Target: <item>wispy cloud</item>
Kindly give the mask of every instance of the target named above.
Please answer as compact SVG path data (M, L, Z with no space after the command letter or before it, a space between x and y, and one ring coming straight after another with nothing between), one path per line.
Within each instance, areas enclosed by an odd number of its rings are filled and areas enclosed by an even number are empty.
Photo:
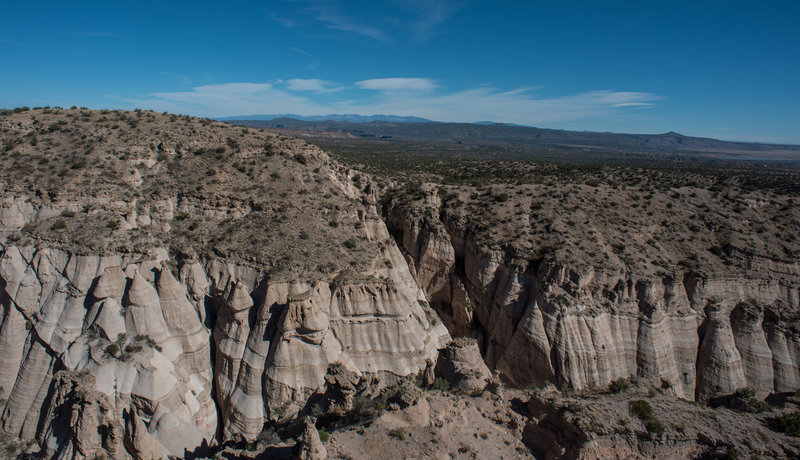
M329 29L347 32L386 43L401 41L409 37L416 42L423 42L445 33L441 27L461 6L453 0L393 0L389 2L381 2L355 7L350 3L337 0L301 0L305 5L305 12ZM290 27L295 25L295 21L272 17L272 19Z
M382 30L372 25L370 25L360 20L354 15L347 14L342 11L342 7L337 2L322 0L312 0L308 5L307 10L312 13L315 19L326 24L326 28L353 33L380 41L387 42L391 40L389 35Z
M238 114L284 113L294 111L298 113L322 113L328 110L327 106L317 104L305 97L296 96L287 90L275 88L271 83L229 83L194 87L189 91L152 93L149 98L133 99L126 101L132 104L157 110L206 116L222 116Z
M422 42L443 34L443 32L439 26L452 16L460 7L460 5L450 0L405 0L401 4L416 13L416 17L408 21L408 26L415 41Z
M64 34L68 37L77 38L104 38L119 37L119 35L115 33L103 31L71 31Z
M313 57L313 55L309 52L300 48L289 46L287 46L288 49L295 52L309 57Z
M335 84L335 83L319 79L291 79L286 81L286 86L288 90L296 91L332 92L341 90L344 88Z
M503 91L490 87L474 88L456 92L441 92L435 80L423 78L387 78L359 81L342 93L334 92L345 86L319 79L291 79L275 83L235 83L199 86L189 91L153 93L149 98L127 101L134 105L173 112L209 116L222 116L279 113L295 113L303 115L350 113L365 115L384 113L406 116L418 116L441 121L470 122L485 120L533 125L541 125L622 114L653 107L660 96L649 93L605 90L551 97L537 97L533 89L521 88Z
M21 48L37 49L37 47L29 44L12 40L5 39L1 37L0 38L0 43L2 43L16 47Z
M436 120L471 122L482 120L536 125L546 123L562 122L612 114L624 110L635 110L651 106L659 97L649 93L605 91L593 91L564 96L540 98L526 90L499 91L490 87L482 87L453 93L429 95L421 93L416 94L384 93L379 100L371 103L357 102L350 106L341 108L356 113L386 113L419 116Z
M434 80L423 78L384 78L380 79L369 79L356 82L356 86L362 89L376 90L381 91L429 91L434 89L438 86Z
M278 16L274 14L269 14L270 19L288 28L293 28L298 26L299 22L293 19Z
M321 63L316 59L313 54L303 49L291 46L287 46L288 49L294 52L310 58L312 59L308 62L307 67L312 70L316 68Z

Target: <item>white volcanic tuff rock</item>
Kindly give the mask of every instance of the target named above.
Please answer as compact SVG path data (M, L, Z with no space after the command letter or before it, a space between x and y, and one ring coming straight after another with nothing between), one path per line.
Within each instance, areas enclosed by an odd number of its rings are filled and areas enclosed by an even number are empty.
M127 450L135 460L159 460L169 458L170 453L165 446L156 440L149 432L140 417L135 413L135 409L131 408L128 412L125 422L125 436L124 440Z
M242 359L250 331L249 324L249 315L253 302L246 289L241 283L230 285L228 294L219 312L213 336L216 346L216 353L214 377L216 383L217 403L223 416L230 414L235 410L235 406L231 407L230 397L237 387ZM263 405L259 398L257 406L259 416ZM230 415L232 420L236 420L242 416L238 413ZM263 417L250 417L255 418L263 421ZM248 385L242 385L246 391ZM228 429L227 425L223 428Z
M271 415L274 408L292 406L288 412L298 409L309 395L325 385L324 377L329 363L340 362L354 373L407 375L418 372L450 338L441 322L431 324L417 298L419 291L414 285L375 281L364 284L343 284L332 288L326 283L307 284L273 283L266 288L263 304L256 306L254 325L249 325L250 311L241 307L251 305L252 301L227 302L220 313L215 334L217 345L217 368L215 374L222 413L225 417L223 430L226 438L241 435L251 440L260 432L265 415ZM406 277L402 273L395 276L399 283ZM232 292L247 292L237 285Z
M325 447L321 440L315 425L315 419L307 416L303 421L304 428L299 440L293 449L293 459L300 460L326 460L328 455Z
M469 392L482 391L490 381L492 375L483 361L476 339L461 337L453 340L441 351L436 367L436 372L441 375L456 389Z
M323 387L328 364L337 361L358 375L400 376L418 372L450 338L444 326L426 306L425 299L396 245L381 245L382 256L372 278L347 282L304 284L266 281L264 274L252 268L213 259L206 262L188 262L180 268L180 282L160 266L166 254L160 250L154 259L137 261L131 256L78 256L60 250L8 247L0 257L0 274L4 282L0 339L10 353L1 359L10 402L2 420L4 430L31 438L53 409L43 406L54 366L90 373L97 391L109 398L118 417L132 403L137 416L146 421L147 436L126 434L130 439L163 440L162 447L176 455L183 455L176 438L190 448L201 439L211 443L218 423L211 393L210 337L201 320L208 304L217 321L213 336L217 355L215 373L224 437L255 437L272 408L294 402L301 405L309 394ZM384 241L389 235L379 219L361 214L369 239ZM108 344L119 340L119 352L130 356L122 361L103 353ZM311 291L311 297L289 301L290 293ZM132 421L125 425L132 430L138 424ZM97 331L97 336L82 333L87 330ZM20 327L29 321L31 330ZM254 306L251 291L259 301ZM213 312L215 302L221 306Z
M152 268L160 265L153 260L135 264L118 256L104 257L71 255L59 250L9 247L0 258L0 273L5 285L2 300L3 321L0 325L0 342L8 352L0 360L4 388L9 400L2 417L2 429L28 439L35 435L37 428L54 408L44 406L55 366L88 371L94 380L94 387L119 404L133 400L141 412L159 415L150 422L155 438L169 439L169 448L176 455L182 455L184 448L194 448L204 439L211 443L216 429L216 411L211 396L211 368L209 350L209 337L183 287L165 269L159 272L156 290L141 272L153 275ZM138 334L149 338L163 353L147 347L126 362L103 357L103 343L80 335L84 329L96 329L107 341L127 336L120 346L144 344L146 340L133 338ZM174 434L177 425L183 435L174 437L159 434L160 427ZM122 272L130 273L134 276L126 293L126 279ZM126 308L119 305L124 296ZM26 322L32 326L29 332L25 326Z
M201 264L196 261L184 264L181 268L179 278L182 284L186 286L189 298L203 323L206 321L205 315L206 313L204 304L206 295L209 294L210 283Z
M749 308L745 306L737 306L731 315L731 325L736 348L742 361L744 377L747 382L754 382L754 388L775 388L775 376L772 370L772 362L773 354L767 341L766 333L763 328L763 311Z
M53 384L53 390L47 402L47 407L57 409L48 411L41 426L46 427L43 437L41 458L77 459L102 457L108 455L117 459L122 448L123 427L108 398L95 390L91 376L67 371L63 371L56 374Z
M215 375L218 400L223 418L223 436L227 439L239 436L252 439L261 431L265 416L276 418L274 409L282 406L284 415L292 415L311 393L323 387L328 364L338 361L356 374L391 375L407 375L418 372L450 338L446 329L438 319L431 323L423 306L424 293L419 289L398 248L390 244L382 248L382 260L390 261L376 266L374 276L388 281L367 280L358 282L314 283L264 282L262 275L248 268L212 261L204 269L215 288L228 292L220 309L214 334L217 352ZM368 239L384 241L389 235L382 221L363 213L362 218ZM183 267L182 279L189 280L191 275L202 280L199 271ZM256 306L248 293L257 291L260 301Z
M39 417L39 412L52 377L53 358L40 341L32 339L30 333L25 343L25 349L20 367L1 419L3 430L26 439L32 438L35 433Z
M550 382L565 383L576 388L605 385L616 378L634 375L667 383L681 397L706 399L714 392L730 393L744 386L754 386L760 395L800 389L800 338L773 315L764 316L768 309L799 309L800 281L701 278L687 275L683 280L666 278L637 278L636 274L592 269L580 274L564 266L543 263L534 274L502 264L498 252L480 249L470 237L431 218L424 220L402 210L390 215L390 221L403 230L403 246L415 260L416 276L444 309L453 308L452 318L469 317L464 303L458 296L460 282L478 306L475 313L485 335L487 363L516 385ZM798 275L798 263L762 262L764 268L791 280ZM755 304L755 314L737 316L734 309L739 304ZM457 275L451 254L463 261L463 276ZM450 278L450 290L428 281Z
M17 375L23 355L23 351L26 337L29 333L26 329L27 323L25 317L9 302L3 302L0 306L3 316L0 325L0 359L0 387L2 387L0 394L0 398L8 398L17 377Z

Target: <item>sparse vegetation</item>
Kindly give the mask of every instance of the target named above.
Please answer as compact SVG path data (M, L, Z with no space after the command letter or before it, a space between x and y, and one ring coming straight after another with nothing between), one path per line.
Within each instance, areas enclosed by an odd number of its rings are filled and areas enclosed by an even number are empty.
M779 417L778 416L777 422L780 429L784 432L792 436L800 436L800 411L793 411L795 412L786 413Z
M433 390L442 391L449 391L450 389L450 384L446 379L436 376L431 387Z

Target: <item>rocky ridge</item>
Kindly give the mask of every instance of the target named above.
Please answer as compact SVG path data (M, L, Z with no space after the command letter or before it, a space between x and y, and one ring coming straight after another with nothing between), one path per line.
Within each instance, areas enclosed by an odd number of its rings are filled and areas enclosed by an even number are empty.
M795 258L778 257L736 241L747 240L749 232L740 231L726 222L724 251L699 257L703 242L719 239L714 227L697 228L693 241L652 240L655 230L648 215L631 222L632 213L622 214L619 221L603 226L603 205L591 209L567 208L565 201L533 202L523 186L487 195L496 204L489 222L477 223L472 217L487 199L468 187L438 187L429 183L411 198L395 197L387 202L386 213L390 227L412 262L412 271L454 335L478 336L486 363L500 373L506 382L519 387L552 383L575 389L602 387L620 377L637 376L661 384L680 397L706 401L714 395L731 393L742 387L754 387L760 396L795 391L800 385L800 338L796 321L800 304L800 267ZM779 202L754 205L752 218L768 222L797 216L778 214L788 208ZM501 240L511 219L529 221L508 228L523 230L514 240ZM592 187L572 188L577 202L598 194ZM561 227L566 221L575 226L573 239ZM605 252L605 262L591 263L598 249ZM615 243L618 238L628 242L628 249ZM705 191L681 190L682 194L697 194Z
M2 116L4 202L0 210L0 231L5 240L0 258L2 321L0 325L2 397L8 399L0 420L3 430L24 440L36 438L47 458L93 458L99 456L153 458L201 453L222 440L255 438L267 419L296 415L310 395L324 388L328 363L337 362L354 373L384 384L424 369L450 337L429 307L376 211L371 193L353 185L347 170L330 161L324 153L304 143L259 132L248 132L213 122L152 113L47 109ZM319 200L304 199L311 189L319 190ZM205 180L192 181L191 173L200 173ZM295 226L303 214L301 231Z
M0 240L0 398L7 399L0 418L3 433L39 443L40 458L161 458L205 455L251 457L242 446L262 446L274 427L295 428L298 417L320 415L316 425L337 427L328 444L305 417L296 455L372 455L391 444L398 454L427 455L450 451L455 458L481 454L593 457L608 455L666 455L674 445L686 455L704 455L727 444L701 427L721 415L707 407L691 416L699 421L689 434L643 439L639 421L599 426L591 421L618 416L630 397L591 394L622 377L639 376L644 387L669 395L655 409L689 414L677 397L704 402L751 386L757 400L799 389L797 317L800 292L797 242L791 236L800 219L791 197L756 192L720 194L698 186L669 190L573 184L557 191L552 185L473 187L419 185L410 196L380 197L382 184L329 158L326 153L302 141L205 120L148 112L41 109L0 114ZM762 435L773 447L731 446L748 453L790 456L798 449L788 436ZM557 384L562 391L529 399L529 392L501 387L497 378L514 388ZM767 418L744 419L725 413L717 433L727 433L724 423L765 424ZM346 420L355 413L368 418L352 427L330 419ZM589 392L564 402L558 399L575 388ZM263 455L285 455L290 449L281 443ZM677 194L687 206L670 206ZM453 437L437 447L439 437Z

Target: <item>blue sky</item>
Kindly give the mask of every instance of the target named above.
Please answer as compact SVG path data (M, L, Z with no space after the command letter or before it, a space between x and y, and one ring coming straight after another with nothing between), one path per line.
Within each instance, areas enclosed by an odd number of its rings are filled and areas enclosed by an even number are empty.
M205 116L293 113L305 115L339 113L413 115L441 121L499 121L562 129L652 133L671 131L726 139L800 143L800 2L796 0L584 1L495 2L462 0L349 1L337 0L281 0L277 1L181 2L4 2L0 22L0 107L54 105L99 108L143 108Z

